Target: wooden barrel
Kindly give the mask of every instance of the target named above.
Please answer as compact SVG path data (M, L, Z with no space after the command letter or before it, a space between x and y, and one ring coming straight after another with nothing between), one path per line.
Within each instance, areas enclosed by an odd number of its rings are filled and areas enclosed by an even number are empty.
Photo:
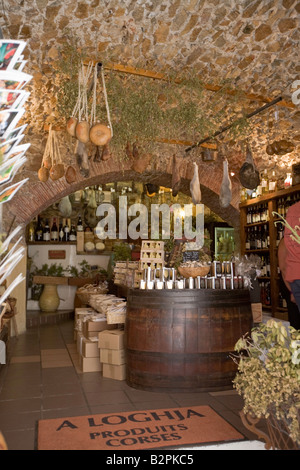
M134 388L156 391L198 391L221 390L231 387L237 368L229 354L234 351L235 342L252 328L252 317L249 290L187 290L132 290L128 291L125 339L127 359L127 384Z

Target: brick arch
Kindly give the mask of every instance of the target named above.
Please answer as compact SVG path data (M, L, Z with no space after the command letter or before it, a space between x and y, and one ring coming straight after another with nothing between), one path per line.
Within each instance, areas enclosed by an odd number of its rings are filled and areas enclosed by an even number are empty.
M131 169L132 161L120 162L113 158L100 163L90 162L90 175L86 179L76 170L76 180L70 186L63 177L56 181L49 180L45 183L40 182L36 175L26 184L22 188L9 203L10 220L14 219L14 224L25 226L38 214L63 197L85 187L117 181L140 181L145 183L149 182L171 188L172 176L172 163L158 162L155 168L147 169L144 173L140 174ZM199 163L199 176L203 203L224 220L237 229L239 225L239 212L238 208L240 185L238 180L233 179L233 194L231 205L225 209L221 208L219 202L219 194L222 178L219 164L215 163ZM191 161L185 161L182 170L181 191L186 194L190 194L189 188L194 169Z

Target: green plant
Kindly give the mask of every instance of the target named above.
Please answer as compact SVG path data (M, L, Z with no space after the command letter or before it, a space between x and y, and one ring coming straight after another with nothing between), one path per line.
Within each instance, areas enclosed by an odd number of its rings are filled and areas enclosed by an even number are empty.
M128 244L124 243L117 243L119 244L115 244L113 249L114 255L114 261L126 261L131 259L131 250Z
M214 134L225 124L234 123L227 131L234 139L247 136L248 130L248 122L241 110L242 96L228 93L231 86L228 81L223 82L218 92L210 93L201 81L199 70L187 69L178 73L173 71L163 72L165 79L163 80L129 74L122 74L114 70L107 70L104 62L107 95L113 130L113 137L110 143L110 148L113 154L121 160L128 158L126 151L126 144L137 142L142 152L154 153L158 140L167 139L199 141L204 138L213 138ZM78 74L82 61L88 59L83 49L78 46L78 39L71 34L67 34L65 43L59 50L60 60L55 63L56 71L55 84L52 91L56 94L57 104L57 110L63 123L71 116L76 102L78 91ZM96 112L97 120L104 123L108 124L105 102L102 95L97 97ZM88 93L88 100L91 105L92 93ZM235 110L237 103L239 111Z
M249 413L259 418L272 416L276 418L278 422L282 422L289 431L289 437L300 445L300 332L291 327L286 328L282 323L274 320L269 320L266 324L262 323L251 330L251 335L246 335L238 340L235 346L236 355L232 355L232 359L238 364L238 372L232 383L244 400L244 414Z

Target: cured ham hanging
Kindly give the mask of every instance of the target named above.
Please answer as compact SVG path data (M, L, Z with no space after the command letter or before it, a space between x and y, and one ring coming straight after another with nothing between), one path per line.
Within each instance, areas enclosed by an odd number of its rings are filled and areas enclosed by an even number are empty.
M225 208L230 205L232 197L232 184L229 175L228 167L228 163L227 159L224 159L223 164L223 177L221 186L219 199L221 208Z
M201 201L201 194L200 183L199 179L198 166L196 162L193 162L194 168L194 174L190 184L190 190L192 198L193 203L195 204L199 204Z

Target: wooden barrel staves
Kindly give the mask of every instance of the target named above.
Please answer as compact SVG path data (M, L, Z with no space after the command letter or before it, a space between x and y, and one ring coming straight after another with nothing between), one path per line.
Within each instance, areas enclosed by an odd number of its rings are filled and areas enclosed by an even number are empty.
M236 364L228 355L233 352L236 341L244 334L252 329L252 317L249 290L172 290L150 291L133 289L128 292L125 334L127 361L127 384L133 388L156 391L196 391L223 390L232 387L232 382L237 370Z

